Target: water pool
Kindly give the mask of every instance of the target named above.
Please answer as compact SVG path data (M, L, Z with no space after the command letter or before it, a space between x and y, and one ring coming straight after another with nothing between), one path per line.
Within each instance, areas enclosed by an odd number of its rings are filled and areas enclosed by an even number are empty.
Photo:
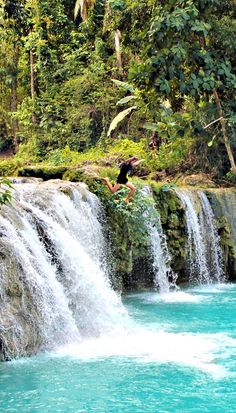
M154 292L131 294L122 300L130 315L130 322L114 335L106 335L96 338L83 340L82 342L58 349L54 352L33 357L0 364L0 413L19 413L80 413L84 412L111 413L202 413L206 412L219 413L236 412L236 329L235 325L236 303L236 285L220 285L216 286L197 287L161 296Z

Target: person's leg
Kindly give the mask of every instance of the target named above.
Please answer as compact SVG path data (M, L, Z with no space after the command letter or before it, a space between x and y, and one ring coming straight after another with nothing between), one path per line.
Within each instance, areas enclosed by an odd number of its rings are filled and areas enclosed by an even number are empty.
M102 178L102 181L106 184L110 191L110 192L114 193L120 188L120 184L118 183L117 183L113 186L110 182L108 178Z
M127 186L130 190L126 198L125 197L125 202L128 203L130 199L134 194L136 190L135 186L132 183L128 182L124 185L126 185L126 188Z

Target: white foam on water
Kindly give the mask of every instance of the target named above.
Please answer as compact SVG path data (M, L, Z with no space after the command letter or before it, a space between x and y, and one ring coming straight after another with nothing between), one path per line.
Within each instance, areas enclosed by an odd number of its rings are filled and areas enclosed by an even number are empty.
M189 288L189 291L192 293L199 293L197 292L204 293L224 293L229 290L233 290L236 289L236 284L228 283L218 283L216 284L195 286L191 288Z
M173 303L190 303L197 304L202 302L205 298L204 296L198 294L194 294L187 292L182 291L180 290L176 290L178 291L173 291L166 293L158 293L154 292L148 293L142 293L136 296L143 301L149 303L153 304L162 302L170 304ZM135 295L131 295L130 297L135 297Z
M160 296L160 300L166 303L192 303L196 304L201 303L204 299L204 297L199 295L196 295L184 292L185 291L178 291L174 292L171 292L167 294L161 294Z
M162 302L170 304L173 303L182 303L199 304L205 301L210 301L215 299L213 295L209 296L210 294L214 294L216 293L220 294L224 293L229 290L232 290L236 288L236 284L225 284L221 284L201 285L190 288L186 291L178 290L179 291L174 291L167 293L150 293L140 294L141 298L145 301L153 304ZM225 302L231 301L231 297L225 298Z
M175 333L154 330L140 327L137 327L128 333L117 336L105 335L98 339L92 339L86 340L79 344L70 345L59 348L54 356L69 356L80 360L86 362L114 357L132 359L138 362L163 364L170 363L176 364L185 367L195 368L209 374L214 378L222 378L228 375L227 370L222 366L218 364L219 358L221 357L223 348L228 346L228 341L232 345L232 341L236 344L236 340L230 339L228 336L220 334L207 334ZM232 354L229 351L228 358ZM217 356L217 363L215 361Z

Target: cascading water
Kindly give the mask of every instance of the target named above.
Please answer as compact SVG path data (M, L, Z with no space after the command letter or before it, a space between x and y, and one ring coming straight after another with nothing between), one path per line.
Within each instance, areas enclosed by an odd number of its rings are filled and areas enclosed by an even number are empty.
M104 270L105 264L105 244L100 223L97 218L100 207L98 199L88 191L83 184L52 183L17 185L12 207L4 207L0 218L1 234L1 255L2 261L0 277L1 281L0 291L2 304L0 318L2 327L0 331L1 346L7 357L28 354L40 348L50 348L67 343L78 341L83 337L94 336L122 329L123 319L128 316L118 296L111 288ZM70 193L70 197L62 192Z
M191 401L192 411L203 411L206 405L206 395L212 385L209 400L217 393L214 378L220 380L230 374L235 346L232 312L235 306L234 285L202 286L180 293L160 294L149 292L130 295L123 301L131 316L130 319L118 296L111 289L106 275L105 244L101 226L97 218L100 213L99 201L82 184L62 183L56 181L34 185L16 185L15 199L12 207L2 207L0 221L0 352L9 358L33 353L41 349L54 350L29 359L0 364L0 377L1 407L4 411L46 411L55 413L63 411L134 412L166 411L166 406L175 411L184 411L181 399L190 380L194 386L189 390L195 394L196 381L202 383L203 375L211 375L202 393ZM152 244L154 261L157 273L157 282L162 293L168 291L169 274L168 255L158 213L152 205L142 224L146 223ZM222 388L220 383L217 411L225 411L225 406L234 405L231 400L221 408ZM176 396L172 402L165 388L168 381ZM189 394L186 394L186 405L189 412ZM215 399L212 400L212 412L216 411ZM227 390L232 379L230 375ZM157 376L159 385L157 390Z
M213 198L214 210L218 217L224 217L227 221L231 235L232 240L234 245L233 247L236 251L236 218L235 220L236 212L236 190L232 188L226 189L228 188L223 188L212 191L208 189Z
M159 289L160 293L168 293L171 287L176 288L176 276L171 269L170 264L171 258L168 249L168 247L165 235L163 231L161 222L160 215L156 210L154 205L150 203L144 214L144 218L146 223L150 239L152 259L153 263L153 268L155 276L154 282ZM146 196L151 194L149 189L141 192ZM173 280L170 283L170 278Z
M188 246L189 250L190 270L191 277L193 278L197 272L199 282L209 282L208 272L204 247L204 242L202 237L200 225L196 208L196 204L197 200L195 196L191 191L187 190L175 190L181 200L185 208L186 216L186 222L188 234Z
M182 190L178 189L176 192L185 207L187 231L188 231L188 243L190 267L190 276L192 281L196 278L199 283L207 283L209 284L216 281L219 282L224 280L224 277L222 267L222 254L219 242L219 237L214 222L214 215L209 202L206 196L202 191L194 192L186 189Z
M151 243L151 249L153 260L153 267L155 275L155 282L159 289L161 293L166 293L170 291L171 286L175 285L175 282L170 283L169 278L173 273L169 265L170 261L170 257L167 244L165 235L164 235L159 214L156 214L156 219L155 225L149 222L149 231Z
M200 224L203 237L205 244L205 248L207 256L207 265L211 280L218 282L222 282L225 278L223 270L223 258L222 251L220 245L220 238L218 234L217 229L215 225L215 220L212 208L208 199L206 195L202 191L198 191L198 195L200 199L201 203Z

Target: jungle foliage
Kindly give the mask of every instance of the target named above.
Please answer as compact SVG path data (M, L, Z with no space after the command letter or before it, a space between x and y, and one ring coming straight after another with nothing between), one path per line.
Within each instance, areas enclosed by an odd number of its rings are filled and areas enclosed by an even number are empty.
M140 152L145 159L147 173L163 170L174 173L181 169L194 171L201 170L219 176L227 174L232 178L236 174L235 159L236 148L235 129L236 125L235 102L236 78L235 72L236 60L236 0L175 0L87 0L79 1L59 0L53 3L48 0L0 0L0 56L1 60L0 79L1 96L0 109L0 152L12 148L16 155L13 160L3 162L2 168L11 171L22 165L41 162L54 164L96 162L105 158L116 160Z

